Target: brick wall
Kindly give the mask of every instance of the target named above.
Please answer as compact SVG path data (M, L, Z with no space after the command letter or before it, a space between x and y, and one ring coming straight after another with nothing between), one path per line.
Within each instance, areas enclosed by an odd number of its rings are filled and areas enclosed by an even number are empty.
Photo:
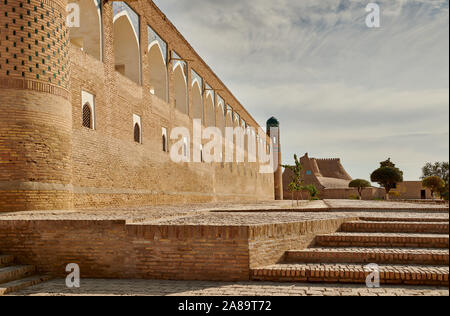
M111 278L127 278L221 280L245 280L249 277L248 256L247 227L166 226L125 225L123 221L0 221L0 248L3 252L14 254L19 262L35 264L41 272L46 272L61 277L65 275L65 266L69 263L76 263L80 265L82 277Z
M353 198L359 196L357 189L347 188L349 189L325 189L321 191L320 197L324 199L346 199ZM380 188L365 188L362 193L362 199L364 200L383 199L385 196L385 190Z
M147 25L151 26L168 44L169 51L173 49L183 58L188 60L189 76L191 67L248 123L255 128L258 124L174 27L151 1L135 1L128 3L140 16L140 33L142 68L142 84L137 84L115 71L112 5L110 1L103 6L103 60L99 61L69 43L69 31L64 23L66 0L25 0L4 2L0 8L0 66L0 110L4 115L0 119L0 212L39 209L97 207L196 202L269 200L274 198L273 175L258 174L259 165L255 163L235 164L176 164L171 162L167 153L162 152L161 127L171 130L175 126L185 126L192 132L192 117L175 110L172 63L168 64L169 82L169 103L150 94L150 68L147 56ZM95 95L95 131L82 127L81 90ZM133 143L133 113L142 118L142 144ZM221 115L218 109L216 115Z
M399 199L412 200L416 199L419 200L423 198L422 191L425 191L424 199L432 199L431 190L423 187L422 185L422 181L407 181L396 184L398 188L392 189L393 194L395 191L399 196L391 196L391 199Z
M186 225L176 226L127 224L123 221L73 221L51 220L28 221L8 220L0 221L0 252L16 256L18 263L33 264L37 266L40 272L62 277L66 275L65 266L70 263L80 264L82 278L134 278L192 280L219 280L226 281L249 280L250 268L278 263L287 249L302 249L308 246L316 234L334 232L343 221L352 219L343 219L310 221L306 222L269 225L241 226L202 226Z

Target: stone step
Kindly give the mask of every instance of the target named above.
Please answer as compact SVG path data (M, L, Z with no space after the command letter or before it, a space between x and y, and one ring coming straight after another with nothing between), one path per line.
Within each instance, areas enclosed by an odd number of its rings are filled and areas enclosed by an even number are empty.
M449 223L449 218L432 217L426 218L428 217L409 217L411 218L405 217L383 217L375 216L373 217L360 217L360 220L365 221L386 222L444 222Z
M351 221L342 224L340 230L344 232L377 232L400 233L417 233L444 234L449 234L449 223L433 222L380 222L358 221Z
M18 291L26 288L32 286L45 282L51 279L51 277L46 275L37 275L13 281L6 283L0 284L0 296L10 293Z
M0 268L6 267L12 265L14 262L14 256L8 255L0 255Z
M372 248L355 247L351 248L311 248L303 250L295 250L287 251L285 255L285 263L358 263L397 264L411 264L434 265L449 265L449 249L432 249L410 248Z
M18 265L16 266L10 266L2 268L0 268L0 284L5 283L24 278L30 276L35 273L35 267L31 265Z
M355 264L278 264L251 270L251 279L257 281L284 282L312 282L335 283L366 283L366 279L372 272L363 265ZM421 285L448 286L448 281L449 267L435 266L393 265L379 265L380 284L410 284Z
M320 247L388 247L425 248L449 248L449 235L439 234L412 234L390 233L358 233L338 232L338 233L323 235L317 235L315 239L315 246Z

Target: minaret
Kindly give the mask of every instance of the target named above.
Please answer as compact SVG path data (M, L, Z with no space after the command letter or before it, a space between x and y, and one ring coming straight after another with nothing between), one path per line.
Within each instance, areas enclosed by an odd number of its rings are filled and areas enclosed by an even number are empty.
M283 188L282 173L282 169L280 165L282 164L281 150L280 135L280 123L275 117L271 117L267 122L266 126L266 130L267 134L270 138L273 145L274 162L277 162L277 166L274 166L275 169L274 174L274 180L275 200L283 200Z
M2 0L0 7L0 211L14 211L44 209L66 209L72 207L72 106L70 101L69 46L69 34L66 24L66 10L67 0Z

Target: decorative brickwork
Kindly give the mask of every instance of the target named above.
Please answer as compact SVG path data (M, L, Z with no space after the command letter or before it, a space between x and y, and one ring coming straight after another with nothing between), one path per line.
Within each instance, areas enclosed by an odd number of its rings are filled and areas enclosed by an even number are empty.
M65 1L37 0L1 0L0 13L1 18L0 39L0 78L23 78L29 80L35 80L47 83L47 87L51 85L68 89L70 80L69 69L69 34L66 23ZM51 91L55 88L45 88Z

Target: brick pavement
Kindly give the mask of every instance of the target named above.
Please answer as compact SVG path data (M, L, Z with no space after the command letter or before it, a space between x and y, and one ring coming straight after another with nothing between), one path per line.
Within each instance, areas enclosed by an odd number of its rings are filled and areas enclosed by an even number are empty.
M55 279L12 294L10 295L56 296L84 295L91 296L103 295L124 296L200 296L318 296L423 296L449 296L449 288L435 287L395 286L383 286L379 288L369 289L362 285L332 284L322 285L295 283L245 282L233 283L194 281L170 281L148 280L106 280L82 279L80 289L67 289L63 279Z

